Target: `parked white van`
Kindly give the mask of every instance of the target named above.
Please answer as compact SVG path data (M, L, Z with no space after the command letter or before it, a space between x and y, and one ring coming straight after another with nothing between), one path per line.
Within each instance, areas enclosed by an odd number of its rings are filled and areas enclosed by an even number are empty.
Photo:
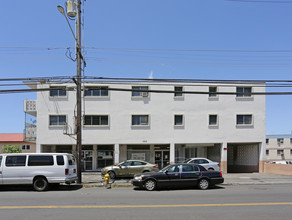
M75 182L77 179L77 169L76 160L74 155L65 153L15 153L13 154L0 154L0 184L6 185L13 184L32 184L36 191L43 191L47 190L50 184L55 184L64 183L69 184Z

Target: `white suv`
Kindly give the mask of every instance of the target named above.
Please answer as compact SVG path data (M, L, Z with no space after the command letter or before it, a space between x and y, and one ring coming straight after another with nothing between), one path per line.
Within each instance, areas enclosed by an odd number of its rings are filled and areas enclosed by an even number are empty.
M207 170L213 170L218 171L220 170L220 166L219 162L214 162L206 158L189 158L191 159L187 159L184 163L191 163L198 164L202 166Z

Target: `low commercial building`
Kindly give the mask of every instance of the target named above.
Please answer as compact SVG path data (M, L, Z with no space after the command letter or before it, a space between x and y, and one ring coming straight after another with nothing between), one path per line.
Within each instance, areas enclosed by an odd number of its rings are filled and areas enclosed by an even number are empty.
M116 82L104 81L92 82L83 82L82 89L82 164L84 170L98 170L105 166L118 163L128 159L138 159L145 160L163 167L170 163L180 162L187 158L196 157L206 157L212 160L220 162L222 170L226 172L262 172L265 159L265 95L252 95L252 93L265 92L265 88L263 83L248 84L244 83L186 83L149 81L145 82ZM71 152L76 154L75 124L76 114L76 95L74 83L47 82L43 81L28 85L33 88L43 89L37 93L37 100L26 100L35 105L35 114L37 118L37 152Z
M2 152L3 147L8 146L17 146L25 153L32 153L36 152L36 143L34 142L27 141L25 138L25 134L21 133L1 133L0 136L0 152Z

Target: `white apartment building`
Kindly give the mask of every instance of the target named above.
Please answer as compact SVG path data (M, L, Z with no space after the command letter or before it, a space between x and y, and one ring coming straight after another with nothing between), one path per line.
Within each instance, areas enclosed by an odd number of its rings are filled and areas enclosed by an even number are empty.
M265 143L265 95L250 95L254 92L265 92L264 84L241 84L171 83L149 81L145 82L119 82L87 82L83 83L82 102L83 125L82 130L82 164L84 170L98 170L105 166L120 162L128 159L141 159L157 164L162 168L170 163L181 162L186 158L195 157L206 157L212 160L220 162L222 171L229 172L262 172L266 154ZM36 108L37 122L37 152L69 152L76 153L76 142L74 134L76 105L76 99L75 84L51 82L44 82L29 86L33 88L53 88L58 90L42 91L37 92ZM175 93L159 93L147 92L147 90L156 90L171 91ZM183 92L214 92L210 94L187 94ZM119 89L132 89L136 91L111 91L110 88ZM215 92L227 93L242 93L235 95L227 95L215 94Z
M266 138L266 157L267 161L271 161L288 160L292 160L292 135L286 134L282 135L267 135Z

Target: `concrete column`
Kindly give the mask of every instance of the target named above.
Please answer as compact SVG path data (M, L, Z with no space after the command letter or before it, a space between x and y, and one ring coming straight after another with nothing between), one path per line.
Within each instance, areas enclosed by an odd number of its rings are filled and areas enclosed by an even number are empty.
M41 146L38 142L36 145L36 153L41 153L42 151L41 150Z
M264 172L264 167L266 159L266 143L265 141L261 143L259 143L259 155L260 153L259 158L259 171L260 173Z
M223 142L221 145L221 157L220 170L223 172L227 173L227 142Z
M170 164L176 163L175 162L175 144L174 143L170 143Z
M120 153L120 149L119 144L115 144L114 147L114 164L118 164L119 163Z

